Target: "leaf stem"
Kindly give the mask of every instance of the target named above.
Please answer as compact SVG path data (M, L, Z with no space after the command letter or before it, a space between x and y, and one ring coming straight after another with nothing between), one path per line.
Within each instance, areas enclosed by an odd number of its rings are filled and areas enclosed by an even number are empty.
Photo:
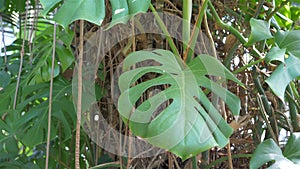
M227 24L226 24L221 20L216 11L213 5L210 0L208 1L208 5L211 10L212 14L216 20L216 23L224 29L228 30L231 33L236 36L236 37L242 44L246 44L247 42L247 40L242 36L240 32L231 26Z
M261 114L267 126L268 131L266 132L269 132L273 140L278 144L278 140L276 135L275 134L275 133L271 124L271 122L267 116L268 115L271 119L272 115L271 117L272 114L268 114L271 113L266 111L270 108L265 104L268 104L267 100L268 101L264 95L259 95L261 94L257 93L257 100L260 108ZM269 136L267 133L266 135L267 139Z
M196 22L191 35L191 38L187 47L183 55L183 60L188 63L191 59L191 57L193 53L196 43L198 35L199 35L200 29L205 12L207 8L207 6L208 0L205 0L202 6L203 7L199 6L199 11Z
M264 4L265 0L260 0L260 2L259 2L254 15L253 17L256 18L258 17L262 8Z
M291 1L289 0L287 0L283 2L277 7L266 17L266 21L269 21L273 16L275 14L284 6L289 2Z
M233 45L229 50L227 53L227 55L223 62L223 65L228 69L230 69L230 63L234 56L235 51L237 50L240 43L241 42L236 41Z
M244 66L239 68L234 71L233 70L233 74L237 74L252 66L257 64L265 60L263 59L265 58L261 58L261 59L254 61Z
M191 23L192 7L192 0L184 0L183 3L183 23L182 36L183 46L183 50L185 51L188 45L188 42L190 38L190 29Z
M184 66L182 65L184 65L180 56L180 53L179 53L177 48L174 42L171 37L171 36L166 27L164 23L151 3L150 4L150 8L152 11L157 21L163 32L166 36L167 41L170 46L171 49L175 55L176 58L178 62L182 67L183 68Z
M300 130L298 119L297 103L295 102L293 93L292 92L291 86L289 85L288 85L286 90L287 98L289 109L290 116L293 129L294 132L296 132Z
M224 23L220 18L217 13L213 5L210 0L208 0L208 6L211 10L213 16L216 20L216 23L222 28L229 31L232 34L243 44L244 47L247 42L246 38L236 29L233 27L229 25ZM258 59L263 58L260 52L254 47L253 48L253 54L258 57L260 58Z
M264 119L266 123L268 128L268 133L266 134L271 134L272 138L278 143L277 137L278 135L278 130L277 121L272 108L269 103L269 101L261 84L260 80L258 76L258 73L255 68L253 71L253 80L256 90L257 88L258 94L258 100L257 100L259 104L262 116ZM270 125L269 123L270 120ZM267 116L268 114L268 118Z
M192 159L192 169L197 169L198 168L197 165L197 161L196 156L193 156Z

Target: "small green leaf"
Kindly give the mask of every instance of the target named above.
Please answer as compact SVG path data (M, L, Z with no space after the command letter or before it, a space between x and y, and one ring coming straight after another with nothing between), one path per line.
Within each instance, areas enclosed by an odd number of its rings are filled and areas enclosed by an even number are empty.
M268 64L273 61L276 60L282 62L280 63L285 63L285 55L286 49L280 49L279 47L273 46L275 47L272 47L270 51L267 54L265 60L267 64Z
M266 81L266 82L270 87L275 94L283 101L284 101L284 94L287 86L291 81L299 76L300 76L300 59L296 57L293 55L289 55L288 59L286 59L285 63L280 64L276 69Z
M298 132L299 133L294 133L290 136L288 141L285 147L283 154L285 157L289 159L293 162L297 164L300 164L300 133Z
M264 164L272 160L281 160L285 157L282 156L282 151L272 139L267 139L269 140L266 140L260 144L259 145L254 152L250 162L250 169L257 169Z
M251 33L249 39L246 45L247 46L249 46L257 42L271 38L273 38L273 37L270 32L269 28L269 24L265 21L264 20L260 20L252 18L250 19Z
M0 81L0 87L4 87L3 88L7 86L9 83L10 85L11 79L11 78L9 74L5 71L0 71L0 78L1 76Z
M275 142L271 139L266 140L259 145L254 152L252 157L250 161L250 169L256 169L265 164L271 161L275 161L275 163L270 166L269 169L295 169L300 168L299 147L300 140L299 133L294 133L289 139L283 154L280 148Z
M300 30L293 30L289 31L278 31L275 36L275 41L279 48L283 49L286 48L287 52L289 52L293 54L295 56L299 58L300 58Z

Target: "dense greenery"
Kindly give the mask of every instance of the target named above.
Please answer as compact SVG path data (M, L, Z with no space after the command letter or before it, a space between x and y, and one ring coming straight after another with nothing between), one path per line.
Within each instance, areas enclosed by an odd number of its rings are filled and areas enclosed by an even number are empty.
M265 168L299 168L300 162L299 145L300 113L300 0L256 1L252 0L232 1L228 2L208 0L199 1L185 0L159 0L155 1L143 0L80 0L76 1L50 0L0 0L1 44L0 71L0 168L107 168L111 167L124 168ZM99 114L91 108L91 104L98 109L105 120L119 133L139 140L143 140L163 150L158 154L139 159L130 154L140 147L131 147L130 139L121 141L118 146L109 140L109 144L119 147L130 147L113 152L100 146L92 136L100 133ZM185 19L178 25L174 19L170 25L167 18L170 14ZM149 26L154 22L160 33L147 32L145 27ZM119 39L107 52L101 44L108 44ZM143 23L147 14L140 14L147 11L152 12L152 18ZM201 54L196 53L199 47L205 48ZM108 36L97 36L103 31ZM83 130L78 131L79 120ZM119 34L129 36L123 39ZM180 34L180 40L173 34ZM96 67L86 67L96 63ZM94 40L91 35L100 39Z

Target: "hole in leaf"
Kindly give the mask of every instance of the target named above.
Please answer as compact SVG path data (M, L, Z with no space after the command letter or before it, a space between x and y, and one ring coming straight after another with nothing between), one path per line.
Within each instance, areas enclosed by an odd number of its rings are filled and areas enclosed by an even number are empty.
M154 86L147 89L140 97L136 103L136 107L138 107L144 102L150 98L161 92L163 92L163 90L165 90L170 86L168 85L156 85L158 86Z
M140 84L149 80L150 80L158 77L162 74L154 72L148 72L150 73L146 73L142 75L139 79L136 79L138 80L129 87L131 87L136 86L134 85Z
M161 66L162 64L152 59L147 59L149 60L144 60L135 64L136 69L137 68L141 67L156 66Z
M153 120L160 115L162 111L166 109L168 105L172 104L173 100L174 99L171 99L167 100L161 103L153 113L150 120L151 122Z

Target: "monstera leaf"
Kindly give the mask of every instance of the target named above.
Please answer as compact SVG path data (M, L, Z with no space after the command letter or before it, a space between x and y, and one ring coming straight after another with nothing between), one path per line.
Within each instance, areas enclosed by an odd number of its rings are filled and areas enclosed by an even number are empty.
M296 169L300 168L300 149L299 145L300 141L300 133L293 133L290 137L287 143L283 152L281 150L279 146L271 139L266 140L260 144L254 152L252 159L251 157L250 165L250 169L256 169L263 165L264 164L271 161L276 161L268 168L271 169Z
M265 62L268 64L272 62L273 61L280 61L281 63L285 63L285 55L286 49L280 49L279 47L273 46L275 47L272 47L270 51L267 54L265 58Z
M300 30L295 30L291 31L278 31L275 36L275 40L277 47L277 51L272 53L272 51L268 52L272 54L267 54L268 57L265 59L269 59L271 55L273 55L272 57L282 61L284 63L281 63L266 81L266 82L270 87L275 94L283 101L284 101L284 95L287 85L294 79L300 76L300 66L299 68L300 60ZM283 56L285 51L288 55L288 57Z
M47 125L46 121L48 120L49 100L45 98L49 98L49 83L41 83L39 84L31 85L23 88L22 99L24 101L17 105L17 110L21 112L30 105L30 106L38 101L35 100L39 100L38 104L33 105L27 113L27 111L14 122L19 132L15 135L20 139L22 143L29 147L33 147L46 141L45 134L47 131ZM62 131L60 131L64 139L70 138L72 134L72 125L75 124L76 114L74 114L74 109L72 101L69 97L72 93L72 89L71 84L67 81L60 77L57 77L54 82L53 89L52 112L51 135L51 139L55 139L58 134L57 132L60 130L58 126L62 125L63 127Z
M232 80L241 85L242 85L220 62L211 56L205 55L201 55L197 57L187 65L182 66L183 64L178 63L175 56L169 51L163 50L156 50L152 51L140 51L132 53L126 57L123 66L124 73L119 77L119 86L121 93L118 102L118 110L125 123L127 123L134 134L143 138L153 145L169 150L179 156L184 160L210 148L216 146L222 147L226 145L233 130L224 120L217 110L209 100L204 92L204 88L210 90L224 100L233 114L235 115L239 114L240 104L239 98L215 82L209 79L207 75L217 76L226 79ZM139 106L135 107L139 99L148 88L164 85L170 86L155 95L143 101ZM129 69L136 64L150 60L157 62L156 66L148 66L138 67L132 70ZM140 78L149 73L155 73L160 75L158 77L136 84ZM152 119L158 108L167 101L171 102L161 112Z
M269 25L266 21L262 20L258 20L258 19L251 18L250 20L251 32L249 39L246 45L249 46L256 42L267 39L274 37L271 34L269 29Z
M52 9L54 9L57 5L61 3L61 6L54 18L54 20L61 24L65 28L67 28L69 24L76 20L83 19L98 25L101 25L105 17L105 0L69 0L65 1L59 0L41 0L41 4L43 5L44 9L42 13L44 16ZM111 26L118 23L123 23L127 22L129 16L134 15L138 13L147 11L151 2L148 0L110 0L111 5L112 9L112 22Z

